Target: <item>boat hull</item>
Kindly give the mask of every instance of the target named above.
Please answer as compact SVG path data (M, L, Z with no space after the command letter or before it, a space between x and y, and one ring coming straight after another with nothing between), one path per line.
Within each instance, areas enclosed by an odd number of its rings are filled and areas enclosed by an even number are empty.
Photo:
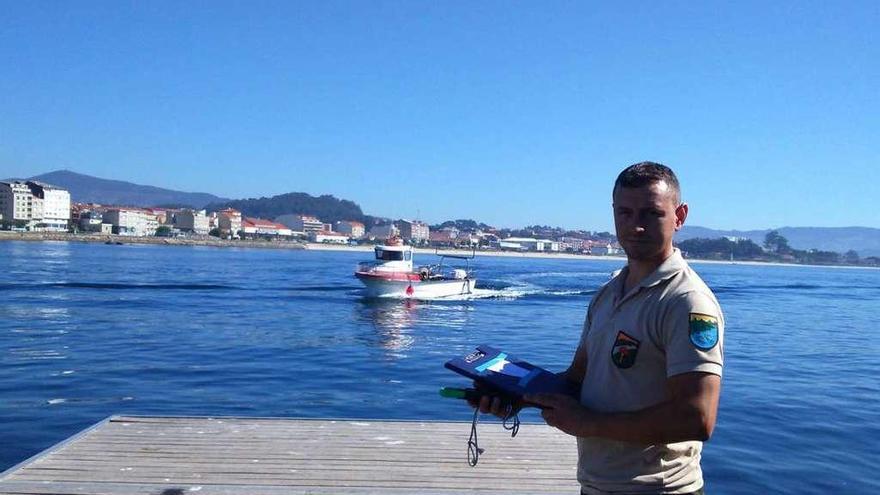
M474 292L476 279L453 279L431 280L396 280L359 273L355 273L356 277L364 284L365 288L364 294L368 297L392 297L418 299L434 299L438 298L469 295Z

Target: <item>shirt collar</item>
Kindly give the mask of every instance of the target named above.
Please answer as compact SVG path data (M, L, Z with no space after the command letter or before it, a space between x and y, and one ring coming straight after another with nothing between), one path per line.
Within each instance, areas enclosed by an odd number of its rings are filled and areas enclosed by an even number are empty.
M665 260L661 264L657 269L640 282L639 287L647 288L658 284L672 277L680 272L686 267L686 263L683 258L679 249L674 247L672 254Z
M622 304L638 293L644 288L648 288L656 285L674 276L682 271L687 265L683 258L679 249L674 248L672 254L665 260L661 264L657 269L645 278L627 294L623 293L626 278L630 269L626 265L617 276L612 283L616 284L613 297L616 305Z

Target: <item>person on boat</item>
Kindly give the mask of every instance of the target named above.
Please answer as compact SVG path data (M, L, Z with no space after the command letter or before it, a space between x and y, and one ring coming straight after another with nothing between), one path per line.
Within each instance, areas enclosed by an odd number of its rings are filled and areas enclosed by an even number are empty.
M563 375L580 389L579 398L563 395L526 395L525 402L542 407L542 416L548 424L578 438L578 478L583 494L624 493L704 493L704 482L700 465L702 443L710 438L715 425L721 385L724 317L713 293L673 247L673 235L685 223L689 206L680 200L679 182L671 169L658 163L645 162L632 165L621 172L613 187L613 212L617 237L627 256L627 266L596 293L589 305L583 331L571 364ZM484 396L477 405L482 412L504 416L505 408L500 399Z

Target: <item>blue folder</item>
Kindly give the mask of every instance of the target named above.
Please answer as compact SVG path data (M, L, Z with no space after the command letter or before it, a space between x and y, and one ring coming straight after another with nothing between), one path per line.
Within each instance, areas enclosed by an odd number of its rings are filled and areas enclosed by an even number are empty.
M556 374L527 362L507 353L486 345L479 345L475 351L465 356L454 358L445 363L445 367L460 374L472 379L480 386L500 395L518 399L524 394L545 393L557 393L569 395L575 395L572 384Z

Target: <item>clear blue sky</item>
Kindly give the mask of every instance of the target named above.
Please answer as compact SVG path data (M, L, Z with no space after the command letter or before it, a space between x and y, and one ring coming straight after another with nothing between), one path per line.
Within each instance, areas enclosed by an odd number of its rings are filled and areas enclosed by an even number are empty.
M621 168L638 160L658 160L676 169L691 207L690 225L744 229L789 226L879 226L880 176L880 2L418 2L263 2L114 2L3 2L0 33L0 176L28 176L63 168L102 177L236 198L300 191L353 199L369 214L439 221L467 217L503 227L538 223L596 230L610 230L610 185Z

